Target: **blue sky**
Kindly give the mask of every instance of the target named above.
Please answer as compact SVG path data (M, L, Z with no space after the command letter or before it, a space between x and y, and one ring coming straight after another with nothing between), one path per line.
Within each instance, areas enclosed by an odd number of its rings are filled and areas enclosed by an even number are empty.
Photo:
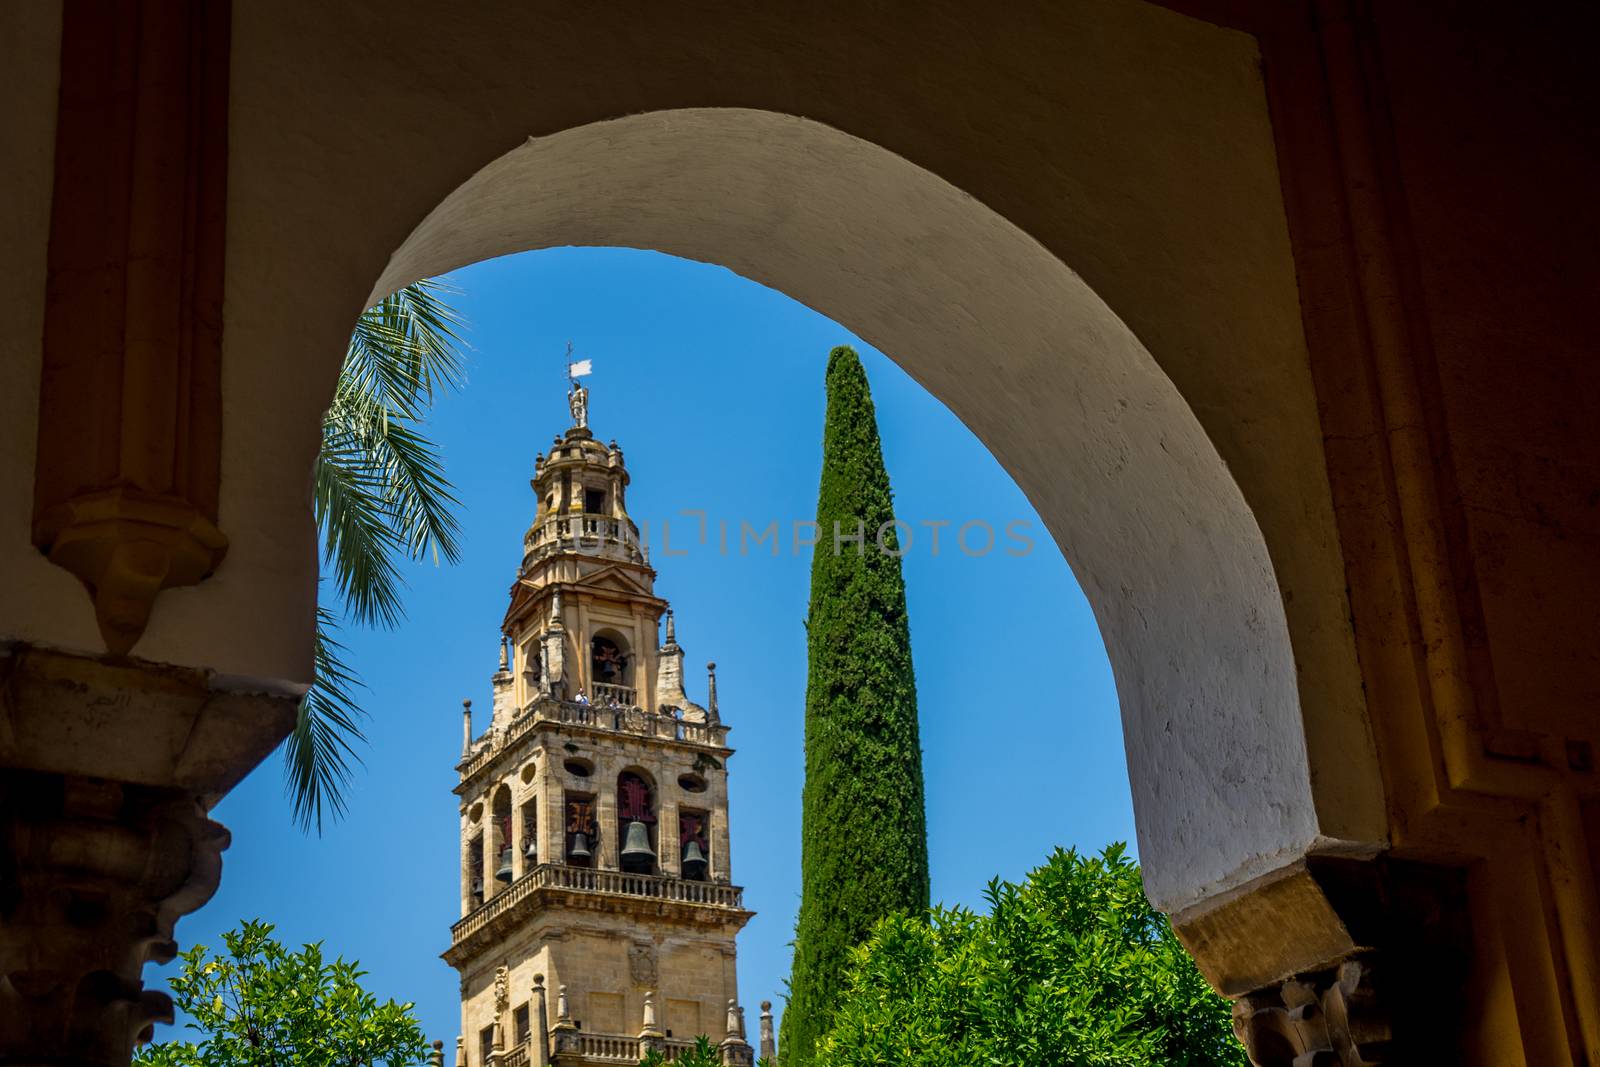
M704 700L704 663L718 662L719 702L737 752L730 762L733 873L757 915L739 938L740 993L752 1026L761 999L781 1003L799 894L799 837L809 553L793 551L793 522L814 518L824 409L823 368L832 345L854 344L870 378L898 516L914 528L905 563L921 718L934 900L979 908L989 878L1018 878L1057 845L1093 850L1134 835L1112 673L1091 613L1066 563L1021 492L977 439L941 404L886 358L819 313L724 269L643 251L556 248L482 263L455 273L472 348L466 389L440 399L431 425L462 503L464 558L458 566L407 568L407 621L393 631L345 630L343 640L367 684L368 738L347 818L309 836L291 826L279 756L272 756L219 806L215 816L234 832L221 889L206 907L178 924L181 944L212 943L242 918L266 918L289 943L323 939L329 952L360 960L377 994L415 1002L427 1033L452 1048L460 1017L456 974L438 958L459 908L456 779L462 698L473 698L484 727L501 617L535 505L528 484L535 454L568 424L562 358L568 340L594 362L589 417L597 437L621 444L631 475L629 512L650 530L658 593L673 601L694 699ZM741 521L761 530L776 519L785 538L780 552L738 550ZM1031 553L1010 556L1004 529L1015 520L1034 541ZM957 527L970 523L969 555L953 543ZM697 539L695 508L707 513L707 543ZM937 556L926 523L945 521ZM984 522L996 532L995 548L982 555ZM662 551L662 522L671 526L672 557ZM719 550L719 522L728 523L728 552ZM147 984L162 985L166 971L148 968Z

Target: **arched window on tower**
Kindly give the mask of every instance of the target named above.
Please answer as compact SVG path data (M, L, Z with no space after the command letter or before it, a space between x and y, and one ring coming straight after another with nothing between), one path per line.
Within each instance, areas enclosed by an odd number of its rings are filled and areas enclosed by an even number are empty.
M565 797L565 861L569 866L594 867L594 853L598 846L597 837L596 805L593 795L566 792Z
M485 899L483 848L483 835L479 833L472 836L467 842L466 869L467 892L469 904L469 908L481 905Z
M494 876L497 883L496 891L513 879L513 861L512 806L510 789L503 784L495 794L490 827L492 852L494 859Z
M521 819L518 849L521 856L521 869L525 875L537 865L537 799L531 798L521 804Z
M688 880L705 881L709 879L709 812L689 809L679 809L679 832L680 866L682 877Z
M655 873L657 869L656 820L653 791L649 783L638 773L624 772L618 777L617 792L617 828L621 844L619 862L622 870L634 873Z
M591 641L591 675L593 704L603 708L627 708L637 705L636 692L632 684L632 660L626 641L621 634L612 629L595 633Z

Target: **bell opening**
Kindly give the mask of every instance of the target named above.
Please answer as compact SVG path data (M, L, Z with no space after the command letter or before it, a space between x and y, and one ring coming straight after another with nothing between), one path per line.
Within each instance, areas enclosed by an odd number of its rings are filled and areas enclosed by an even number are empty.
M706 858L697 841L691 840L685 848L682 859L682 871L685 878L691 880L704 880L708 866Z
M581 832L570 834L567 852L567 860L569 865L586 867L592 865L593 856L587 835Z
M620 864L623 870L632 873L653 873L656 857L650 842L649 828L642 821L634 820L628 823L625 830L623 847L619 855Z

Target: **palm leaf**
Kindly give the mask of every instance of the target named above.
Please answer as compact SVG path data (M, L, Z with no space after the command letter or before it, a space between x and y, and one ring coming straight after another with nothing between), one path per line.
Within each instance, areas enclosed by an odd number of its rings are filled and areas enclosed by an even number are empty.
M356 434L331 422L325 424L324 445L316 466L314 482L314 507L324 537L324 559L348 613L356 622L392 627L404 616L399 594L402 586L398 558L405 554L405 544L393 526L382 467L374 463L369 450L363 447Z
M361 316L352 335L343 372L362 395L369 396L385 408L409 419L423 414L438 388L458 389L464 380L464 368L461 355L463 322L443 299L459 290L438 280L423 280L389 295Z
M330 635L338 626L331 610L318 605L315 650L315 683L300 703L296 725L284 744L285 766L293 818L302 830L322 830L325 805L336 819L344 814L347 804L344 792L350 781L354 763L362 762L352 743L366 740L358 724L366 715L355 698L355 690L365 686L341 658L345 648Z
M458 389L464 380L462 321L444 298L457 290L438 280L424 280L385 298L358 319L323 428L323 443L314 472L314 511L323 542L323 559L346 615L358 624L392 627L404 617L402 561L444 558L453 564L459 557L458 506L437 449L420 428L438 389ZM365 715L354 697L362 682L342 658L343 647L331 638L337 615L319 604L314 684L301 702L296 728L285 742L286 780L297 824L321 831L325 808L332 819L343 815L361 731L357 724Z

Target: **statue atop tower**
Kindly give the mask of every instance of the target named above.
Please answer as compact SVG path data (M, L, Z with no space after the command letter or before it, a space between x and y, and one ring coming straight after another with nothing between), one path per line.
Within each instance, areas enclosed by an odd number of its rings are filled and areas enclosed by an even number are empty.
M588 430L588 390L578 379L592 373L592 360L588 359L577 361L571 359L572 347L569 341L568 348L568 376L569 384L568 399L574 428Z
M537 1067L637 1060L653 1047L669 1054L703 1034L719 1045L724 1064L750 1064L753 1058L736 1004L735 936L751 916L731 876L727 788L728 726L715 708L714 674L703 706L688 696L677 627L625 507L629 478L620 447L595 441L588 427L587 361L568 362L572 425L534 460L536 509L501 630L490 723L474 738L467 707L466 745L458 766L461 823L461 913L444 958L461 973L463 1033L461 1067ZM546 1004L546 989L559 990L558 1005Z

